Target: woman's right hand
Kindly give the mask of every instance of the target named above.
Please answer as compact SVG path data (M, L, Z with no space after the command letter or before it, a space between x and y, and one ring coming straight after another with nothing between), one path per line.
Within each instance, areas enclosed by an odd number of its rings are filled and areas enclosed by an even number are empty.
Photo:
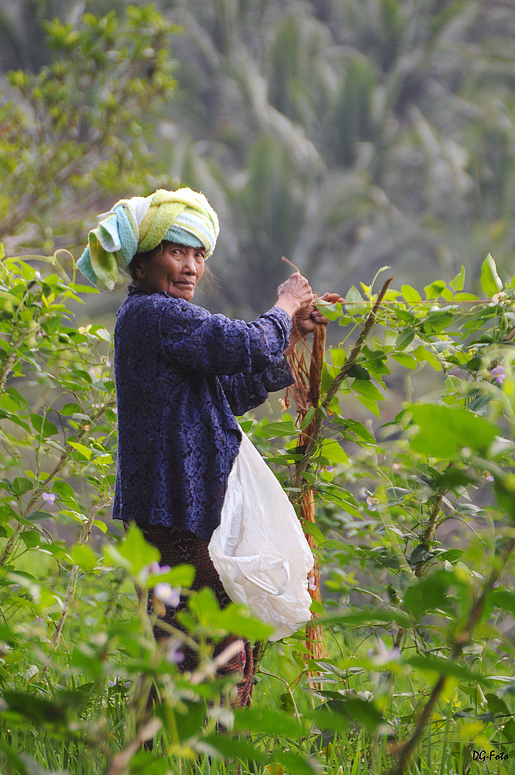
M307 279L297 272L289 276L291 277L278 287L278 300L275 305L284 309L292 318L299 311L309 306L314 299L314 295Z

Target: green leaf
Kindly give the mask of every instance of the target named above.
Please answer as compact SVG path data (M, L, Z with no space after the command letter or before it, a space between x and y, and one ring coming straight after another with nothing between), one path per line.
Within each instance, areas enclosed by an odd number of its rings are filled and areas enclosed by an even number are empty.
M496 607L509 612L515 617L515 593L505 589L496 589L491 591L488 597L488 603Z
M434 404L420 404L409 406L413 421L419 428L419 433L410 439L410 447L420 453L445 459L454 459L459 458L463 448L485 454L499 431L495 425L465 409L451 407Z
M23 477L16 477L12 483L12 490L15 495L20 496L27 492L32 491L34 484L31 480Z
M407 659L406 663L426 674L430 672L446 676L452 676L460 680L468 682L470 681L479 683L481 685L488 685L492 682L487 677L453 661L440 657L427 657L420 655L416 655Z
M430 300L437 299L440 294L446 289L446 283L441 280L437 280L425 287L426 299Z
M369 400L378 401L386 400L384 396L376 386L370 380L364 380L354 379L352 385L352 389Z
M450 310L436 310L428 314L422 326L423 333L439 333L447 328L454 319L455 313Z
M454 301L471 301L478 300L478 296L474 294L468 293L456 293L454 297Z
M347 373L347 377L353 377L362 380L370 380L371 378L370 374L367 369L362 366L358 364L354 364L351 368Z
M460 273L456 275L454 279L450 281L451 288L455 291L462 291L464 286L465 280L465 275L466 271L463 265L462 266Z
M349 314L353 316L366 314L370 310L370 305L364 303L364 299L359 292L353 285L346 294L345 301L346 308Z
M263 764L267 762L268 758L266 754L246 742L232 738L226 735L210 735L202 738L202 743L211 747L220 753L224 757L235 757L243 761L256 761Z
M339 369L343 366L347 358L346 351L342 348L331 348L329 351L333 365Z
M398 335L395 344L395 349L398 351L404 350L413 340L415 336L415 332L411 329L403 329Z
M410 353L420 362L425 361L431 365L435 369L439 371L443 370L440 362L434 353L429 347L425 347L419 346Z
M286 421L269 423L261 428L261 433L265 438L269 438L289 436L297 434L298 430L291 419Z
M71 501L76 504L76 494L74 490L71 485L66 482L62 480L55 480L53 484L52 490L59 495L62 499Z
M187 699L183 699L180 704L176 705L173 711L174 715L175 726L181 743L185 743L186 741L199 734L204 724L205 718L205 708L204 703L199 701L195 702ZM168 713L164 708L161 715L162 720L166 723L168 720ZM170 771L166 770L167 774Z
M353 722L365 728L370 732L375 732L386 722L373 702L369 702L359 697L347 699L337 699L331 700L307 715L315 721L319 727L331 728L343 731L348 726L348 722Z
M377 401L372 400L364 397L365 396L358 396L358 399L363 406L364 406L377 417L380 418L380 411L378 406Z
M366 427L361 423L355 420L345 418L345 424L348 430L354 433L365 441L372 444L377 443L374 437Z
M296 738L302 735L304 731L302 724L296 719L285 713L268 709L249 708L235 711L234 724L235 731L250 731L275 737L279 736Z
M32 721L37 728L48 723L54 724L59 723L64 723L66 719L66 712L65 707L59 703L33 694L11 691L7 691L3 693L3 698L7 704L9 709Z
M68 441L68 444L74 449L83 457L88 461L90 460L93 454L93 450L78 442Z
M60 409L60 413L65 416L72 416L78 413L82 413L82 408L79 404L75 403L67 403Z
M97 556L90 547L84 544L76 544L71 550L70 554L75 564L80 567L82 571L88 572L92 571L95 567L98 561L98 557Z
M416 369L418 364L416 359L412 356L404 353L397 354L392 354L393 359L406 368L411 369Z
M412 287L408 285L402 285L401 288L402 293L405 299L409 303L415 303L421 301L421 297L418 291Z
M506 741L511 742L515 739L515 722L512 717L512 714L506 703L503 699L492 693L486 693L485 696L489 710L497 716L501 717L499 720L502 725L502 735Z
M302 527L305 534L309 534L314 538L317 545L321 543L325 542L325 537L319 527L314 523L307 520L302 520Z
M336 320L342 317L343 312L341 303L331 303L326 301L322 299L317 299L315 303L316 308L321 311L324 316L328 319L332 321Z
M170 771L168 762L157 754L142 749L131 758L130 767L130 775L169 775ZM155 712L157 716L160 711L159 707Z
M40 545L41 541L41 537L40 533L36 530L24 530L20 536L21 539L29 549Z
M303 431L304 430L306 429L313 419L315 415L315 409L313 406L308 409L302 423L301 427Z
M39 415L35 414L31 414L30 416L32 424L37 433L42 435L45 438L49 436L57 434L59 432L57 427L45 417L45 419Z
M51 519L52 515L48 513L40 511L35 511L37 512L32 512L31 514L27 515L27 520L31 522L41 521L42 520L47 519Z
M491 297L501 291L503 287L502 281L498 275L496 265L494 259L489 252L482 265L481 272L481 286L486 296Z
M140 529L132 522L125 537L116 547L109 545L104 545L104 552L123 567L130 571L133 575L137 575L143 568L160 559L160 553L158 549L146 542Z
M320 769L309 761L303 758L298 755L282 749L274 750L273 760L285 767L288 771L294 775L319 775Z
M346 452L336 440L328 439L323 439L321 446L321 457L325 458L332 463L339 464L344 464L348 463L348 457Z
M447 594L448 590L451 585L456 583L456 577L451 571L439 570L409 586L405 592L403 598L403 605L414 617L418 622L429 611L437 609L447 610L453 601Z
M251 616L246 607L231 603L229 606L221 610L212 623L216 627L220 627L234 634L253 641L266 640L274 631L273 627Z
M150 588L159 582L164 582L168 583L173 587L180 587L187 588L191 587L195 577L195 569L193 566L186 564L182 564L173 567L168 572L150 576L147 580L145 587Z
M395 622L404 629L409 629L412 625L410 618L397 609L384 608L381 610L369 608L337 614L329 615L320 619L320 624L336 622L343 625L352 626L370 627L380 624L387 624Z

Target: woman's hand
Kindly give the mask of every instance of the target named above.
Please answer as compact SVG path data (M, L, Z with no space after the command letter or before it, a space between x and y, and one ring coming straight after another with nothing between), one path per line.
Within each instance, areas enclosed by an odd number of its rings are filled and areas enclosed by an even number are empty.
M296 272L278 288L278 300L275 305L282 308L293 318L299 312L312 304L314 296L310 286L308 280L299 273Z
M315 323L319 323L325 326L330 322L323 314L323 313L314 306L314 299L311 304L298 311L293 318L293 323L292 336L290 340L290 345L305 335L313 332ZM326 293L319 299L332 303L339 303L343 304L345 300L337 293Z

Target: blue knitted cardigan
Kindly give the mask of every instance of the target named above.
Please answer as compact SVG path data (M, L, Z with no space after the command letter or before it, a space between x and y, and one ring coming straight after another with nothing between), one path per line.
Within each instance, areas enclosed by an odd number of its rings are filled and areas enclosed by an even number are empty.
M284 355L291 329L291 319L283 309L274 307L253 322L231 320L163 292L151 294L130 287L129 295L118 312L114 335L119 447L113 518L125 521L135 520L138 525L153 524L182 527L207 540L218 525L230 470L239 449L241 433L235 417L263 403L270 392L281 389L295 382Z

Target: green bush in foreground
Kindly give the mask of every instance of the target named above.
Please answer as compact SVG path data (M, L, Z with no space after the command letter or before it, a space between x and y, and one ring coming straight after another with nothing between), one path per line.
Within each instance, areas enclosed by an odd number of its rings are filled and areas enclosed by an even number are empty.
M432 773L469 772L474 765L508 773L515 734L512 705L515 686L509 616L515 615L515 596L510 587L515 539L515 481L512 471L515 381L512 377L515 281L503 286L490 256L483 262L483 300L464 292L464 269L448 286L439 280L426 287L425 301L412 287L386 291L379 306L372 286L348 291L345 311L329 304L325 312L346 329L343 341L326 355L321 409L304 420L315 423L313 440L299 453L293 421L242 420L296 500L308 486L317 492L317 525L311 528L324 579L324 606L315 606L329 652L325 660L312 660L303 633L266 649L251 710L229 711L230 681L216 679L211 644L228 633L263 641L270 630L237 605L220 611L209 589L190 596L185 635L172 631L169 643L155 644L144 592L159 580L187 591L192 571L186 565L161 575L154 564L159 555L134 528L122 539L102 519L110 503L114 474L116 408L113 393L110 334L101 325L74 329L69 304L90 289L75 283L73 262L65 255L37 264L5 257L0 265L0 385L2 494L0 500L0 759L5 773L102 773L235 772L240 759L251 772ZM177 668L177 648L185 638L199 650L199 669L183 676ZM382 414L378 408L400 376L408 384L409 400L393 413L390 400ZM146 710L152 682L158 695L154 714ZM365 413L380 417L379 441ZM156 741L152 752L141 746L150 737Z

